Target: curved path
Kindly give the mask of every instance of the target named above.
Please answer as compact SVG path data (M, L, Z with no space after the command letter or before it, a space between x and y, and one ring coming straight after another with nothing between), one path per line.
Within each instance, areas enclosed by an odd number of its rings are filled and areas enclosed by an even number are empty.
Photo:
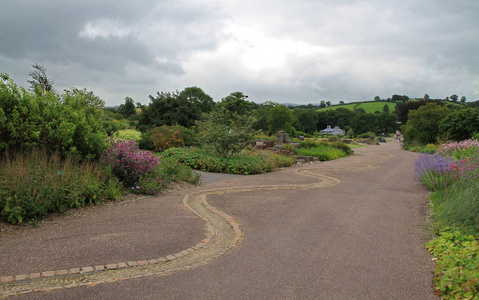
M269 174L237 178L156 198L168 198L168 203L149 198L70 219L80 231L92 223L101 230L84 234L91 237L88 244L84 244L73 235L57 234L66 224L45 224L40 232L31 230L0 240L0 250L5 250L0 267L0 295L4 296L25 294L26 298L159 298L204 299L247 298L324 299L434 299L430 285L432 264L422 244L425 239L425 190L412 180L410 173L414 154L399 150L398 144L390 144L360 149L356 156L332 162L287 169ZM37 261L27 267L22 259L33 254L38 247L66 244L79 245L88 254L83 257L69 248L71 261L53 250L51 260ZM140 212L154 217L127 222L131 227L152 232L152 236L138 237L138 231L132 233L121 229L121 219ZM157 230L172 231L172 217L181 219L175 231L186 231L184 241L171 248L165 247L164 243L174 244L169 235ZM95 248L94 241L101 241L111 247L106 252L119 252L119 261ZM180 201L198 217L191 221L191 212L176 208L169 212L167 207ZM119 211L118 215L106 226L100 220ZM171 218L167 224L159 224L155 217ZM24 273L4 273L3 269L11 271L21 269ZM206 236L201 237L201 227L206 229ZM164 251L146 246L155 244ZM125 247L125 236L132 247ZM239 245L230 255L223 255ZM25 245L38 236L31 246ZM158 210L167 209L168 216ZM206 225L198 226L199 219ZM152 227L140 227L144 223ZM39 291L53 291L46 294ZM240 244L244 237L247 242Z

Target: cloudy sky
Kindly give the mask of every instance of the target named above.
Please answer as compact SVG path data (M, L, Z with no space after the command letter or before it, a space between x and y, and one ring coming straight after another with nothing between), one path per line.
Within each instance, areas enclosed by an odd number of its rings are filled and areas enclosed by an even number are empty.
M149 95L199 86L217 102L232 92L241 91L257 103L272 101L281 103L316 104L323 100L335 103L339 101L371 100L377 95L384 99L396 94L420 97L427 93L433 98L444 98L453 94L467 97L468 101L479 100L479 0L403 0L399 1L299 0L204 0L175 1L171 0L68 0L0 0L0 72L9 74L17 84L27 87L27 79L33 62L45 66L57 90L74 87L91 89L110 106L122 104L127 96L144 104L149 103Z

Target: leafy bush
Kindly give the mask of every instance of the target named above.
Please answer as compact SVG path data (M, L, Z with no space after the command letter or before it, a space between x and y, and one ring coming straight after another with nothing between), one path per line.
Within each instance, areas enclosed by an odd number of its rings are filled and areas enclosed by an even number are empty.
M325 146L324 147L330 146L328 145L330 144L324 141L318 141L310 140L300 141L300 148L312 148Z
M256 132L253 128L254 118L248 115L240 115L234 112L230 112L228 109L223 108L214 111L209 115L209 119L202 122L198 122L196 123L199 133L199 138L203 145L210 145L218 155L227 158L231 157L233 154L238 153L247 146L254 141L253 137Z
M19 87L3 73L0 77L0 127L0 155L6 151L15 152L20 150L27 151L37 147L44 148L50 154L57 151L63 156L70 154L79 154L84 158L94 158L99 156L106 147L105 139L107 135L103 126L103 110L104 102L90 91L75 89L67 90L60 97L52 92L38 93L31 93Z
M339 149L344 152L348 156L352 154L352 150L351 149L346 143L338 141L334 141L336 142L330 143L331 147Z
M148 152L140 151L140 150L135 141L131 140L126 142L113 142L109 149L103 154L102 163L111 167L113 174L122 182L125 187L130 187L135 186L142 175L144 176L153 170L160 162L159 158Z
M247 150L239 154L237 154L229 158L225 158L213 155L206 151L194 148L171 148L163 152L163 157L171 157L176 159L180 162L185 164L195 169L210 172L236 174L256 174L265 173L278 167L289 166L294 163L294 159L290 157L286 157L263 150Z
M151 172L141 175L136 186L131 187L131 191L135 193L151 195L152 194L157 194L162 190L169 187L172 183L179 182L187 182L192 184L196 184L200 183L201 179L200 175L196 173L189 167L179 162L173 158L163 158L160 164L155 167Z
M1 163L0 174L0 215L1 219L13 224L25 221L34 223L52 212L60 212L70 208L80 208L87 204L97 204L106 198L111 199L118 199L121 195L121 184L113 177L108 168L100 168L95 163L86 161L82 162L67 156L63 161L58 153L48 154L44 151L35 150L26 154L18 153L5 156Z
M427 243L426 247L432 255L438 258L434 272L435 294L444 299L476 299L479 292L479 245L474 236L462 234L460 231L456 231L449 228L445 228L440 237Z
M338 136L332 135L334 136L329 136L328 138L328 142L335 142L339 140Z
M153 151L155 150L155 146L152 140L152 138L151 131L145 131L141 133L140 139L138 143L140 149L145 150Z
M169 126L163 125L164 126L157 127L151 130L151 139L155 147L155 151L162 152L169 148L174 147L184 147L184 134L181 126L177 125L173 126Z

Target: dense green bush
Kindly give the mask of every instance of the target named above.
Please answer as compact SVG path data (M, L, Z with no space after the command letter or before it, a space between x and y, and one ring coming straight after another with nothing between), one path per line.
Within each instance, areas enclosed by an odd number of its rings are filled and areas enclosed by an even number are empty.
M69 154L78 154L85 158L96 158L106 147L106 134L103 124L103 101L97 97L91 92L74 88L66 91L61 97L52 92L38 93L31 93L19 87L3 73L0 77L0 125L0 155L8 151L13 152L21 150L28 151L36 147L43 147L49 154L59 150L62 156Z
M184 139L184 134L182 129L184 127L177 125L172 126L162 125L164 126L157 127L151 130L151 139L155 147L155 151L162 152L169 148L175 147L179 148L185 146Z
M26 154L18 153L6 156L1 162L0 175L0 215L1 219L13 224L25 221L34 223L52 212L60 212L70 208L79 208L87 204L97 204L106 198L111 199L118 199L121 195L121 184L113 177L108 168L99 168L96 164L87 161L81 162L70 157L61 160L59 153L48 154L44 151L35 150Z
M208 119L201 122L197 122L196 125L198 129L199 135L198 139L201 144L212 147L216 154L225 158L229 158L234 154L239 152L250 144L254 142L253 136L257 133L253 128L254 118L248 115L240 115L225 108L220 109L217 109L210 114Z
M256 174L265 173L278 167L291 166L294 162L294 158L279 155L263 150L248 150L229 158L225 158L213 155L206 151L194 148L171 148L163 152L163 157L171 157L176 159L180 162L185 164L197 170L220 173L239 174Z
M336 141L330 144L333 148L339 149L344 152L348 156L352 154L352 150L351 149L346 143L338 141Z
M191 168L173 158L165 158L163 157L160 164L156 166L149 172L143 175L141 175L136 185L130 188L133 193L150 195L153 194L157 194L164 189L170 187L174 184L180 182L187 182L193 184L198 184L201 180L201 176L193 171Z
M138 143L140 149L145 150L153 151L155 150L155 146L152 140L151 130L149 130L141 133L139 142Z

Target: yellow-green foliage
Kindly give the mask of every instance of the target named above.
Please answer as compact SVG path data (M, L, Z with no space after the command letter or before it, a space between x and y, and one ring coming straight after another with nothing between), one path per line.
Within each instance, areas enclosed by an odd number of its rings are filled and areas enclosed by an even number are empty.
M120 130L114 133L114 137L115 137L128 140L134 140L135 142L139 142L141 134L141 132L134 129L127 129L123 130Z

